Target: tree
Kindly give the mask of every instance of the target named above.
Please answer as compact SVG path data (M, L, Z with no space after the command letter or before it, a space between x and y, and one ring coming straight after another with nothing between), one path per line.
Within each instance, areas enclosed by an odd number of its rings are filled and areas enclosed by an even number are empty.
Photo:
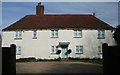
M120 25L118 25L113 35L113 37L115 40L118 46L119 45L120 47Z

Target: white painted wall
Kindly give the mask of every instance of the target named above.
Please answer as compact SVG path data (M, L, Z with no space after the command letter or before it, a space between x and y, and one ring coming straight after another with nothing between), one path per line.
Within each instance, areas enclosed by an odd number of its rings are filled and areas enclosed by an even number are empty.
M20 58L32 57L41 58L48 58L46 59L56 58L59 57L55 54L51 54L51 47L52 45L56 45L60 44L58 43L63 41L68 42L70 42L68 49L71 49L72 51L73 52L69 55L72 57L79 57L84 58L84 57L88 58L89 56L89 58L96 57L101 57L99 56L98 55L98 46L101 45L103 44L101 43L108 43L108 45L115 45L115 42L113 38L112 39L112 34L111 30L106 30L105 33L105 39L97 39L98 33L98 31L96 30L91 30L87 29L89 30L82 30L82 38L74 38L74 31L72 30L61 30L57 31L59 32L59 37L57 38L51 38L51 30L37 30L37 39L32 39L32 30L22 31L22 39L20 40L14 40L15 36L15 31L4 31L3 34L2 47L9 47L11 43L12 44L16 44L17 46L21 46L22 49L21 54L22 55L17 55L16 57L17 59ZM76 45L83 45L83 52L84 50L83 54L75 54L75 52L76 48L75 50Z

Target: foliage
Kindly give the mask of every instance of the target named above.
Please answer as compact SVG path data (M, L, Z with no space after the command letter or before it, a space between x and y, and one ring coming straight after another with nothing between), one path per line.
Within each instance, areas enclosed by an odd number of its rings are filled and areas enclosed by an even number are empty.
M68 52L67 53L69 54L73 51L70 49L66 51Z
M102 59L98 58L92 58L94 59L86 58L73 58L69 57L68 60L69 58L69 62L86 62L91 63L102 64L103 63ZM33 57L29 58L21 58L16 60L16 62L39 62L46 61L44 62L55 61L61 61L61 60L60 56L59 58L51 59L42 59L38 58L40 59L36 59Z
M57 50L56 54L60 54L61 52L61 50Z
M16 60L16 62L35 62L37 60L33 57L28 57L30 58L21 58Z
M33 57L31 58L24 58L16 59L16 62L33 62L46 61L60 61L61 60L60 56L59 58L51 59L42 59L38 58L40 59L36 59Z
M116 30L113 35L113 37L115 40L118 46L119 44L120 46L120 25L118 25Z

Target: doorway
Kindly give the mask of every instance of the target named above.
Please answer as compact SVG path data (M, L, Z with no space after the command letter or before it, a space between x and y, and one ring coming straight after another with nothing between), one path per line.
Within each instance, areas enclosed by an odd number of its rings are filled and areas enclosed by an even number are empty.
M60 57L63 58L68 58L68 52L67 54L68 47L70 43L68 42L59 42L59 45L57 45L61 48L61 52Z
M61 58L67 58L68 57L67 54L67 48L62 48L61 53Z

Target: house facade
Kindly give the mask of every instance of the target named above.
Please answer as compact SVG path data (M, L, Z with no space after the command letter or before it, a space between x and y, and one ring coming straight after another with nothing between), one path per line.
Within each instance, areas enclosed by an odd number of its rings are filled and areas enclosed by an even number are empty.
M52 59L60 57L63 58L73 57L74 58L102 58L102 45L103 43L107 43L110 45L114 45L115 43L114 39L112 37L113 31L113 27L112 27L99 19L94 16L96 15L86 14L44 14L44 6L39 3L38 4L36 7L36 14L34 15L27 15L15 23L2 30L3 31L3 35L2 46L5 47L9 47L11 43L16 45L16 59L23 58L33 57L37 58L48 59ZM60 54L56 54L56 53L59 49L61 51ZM71 49L71 53L66 52Z

